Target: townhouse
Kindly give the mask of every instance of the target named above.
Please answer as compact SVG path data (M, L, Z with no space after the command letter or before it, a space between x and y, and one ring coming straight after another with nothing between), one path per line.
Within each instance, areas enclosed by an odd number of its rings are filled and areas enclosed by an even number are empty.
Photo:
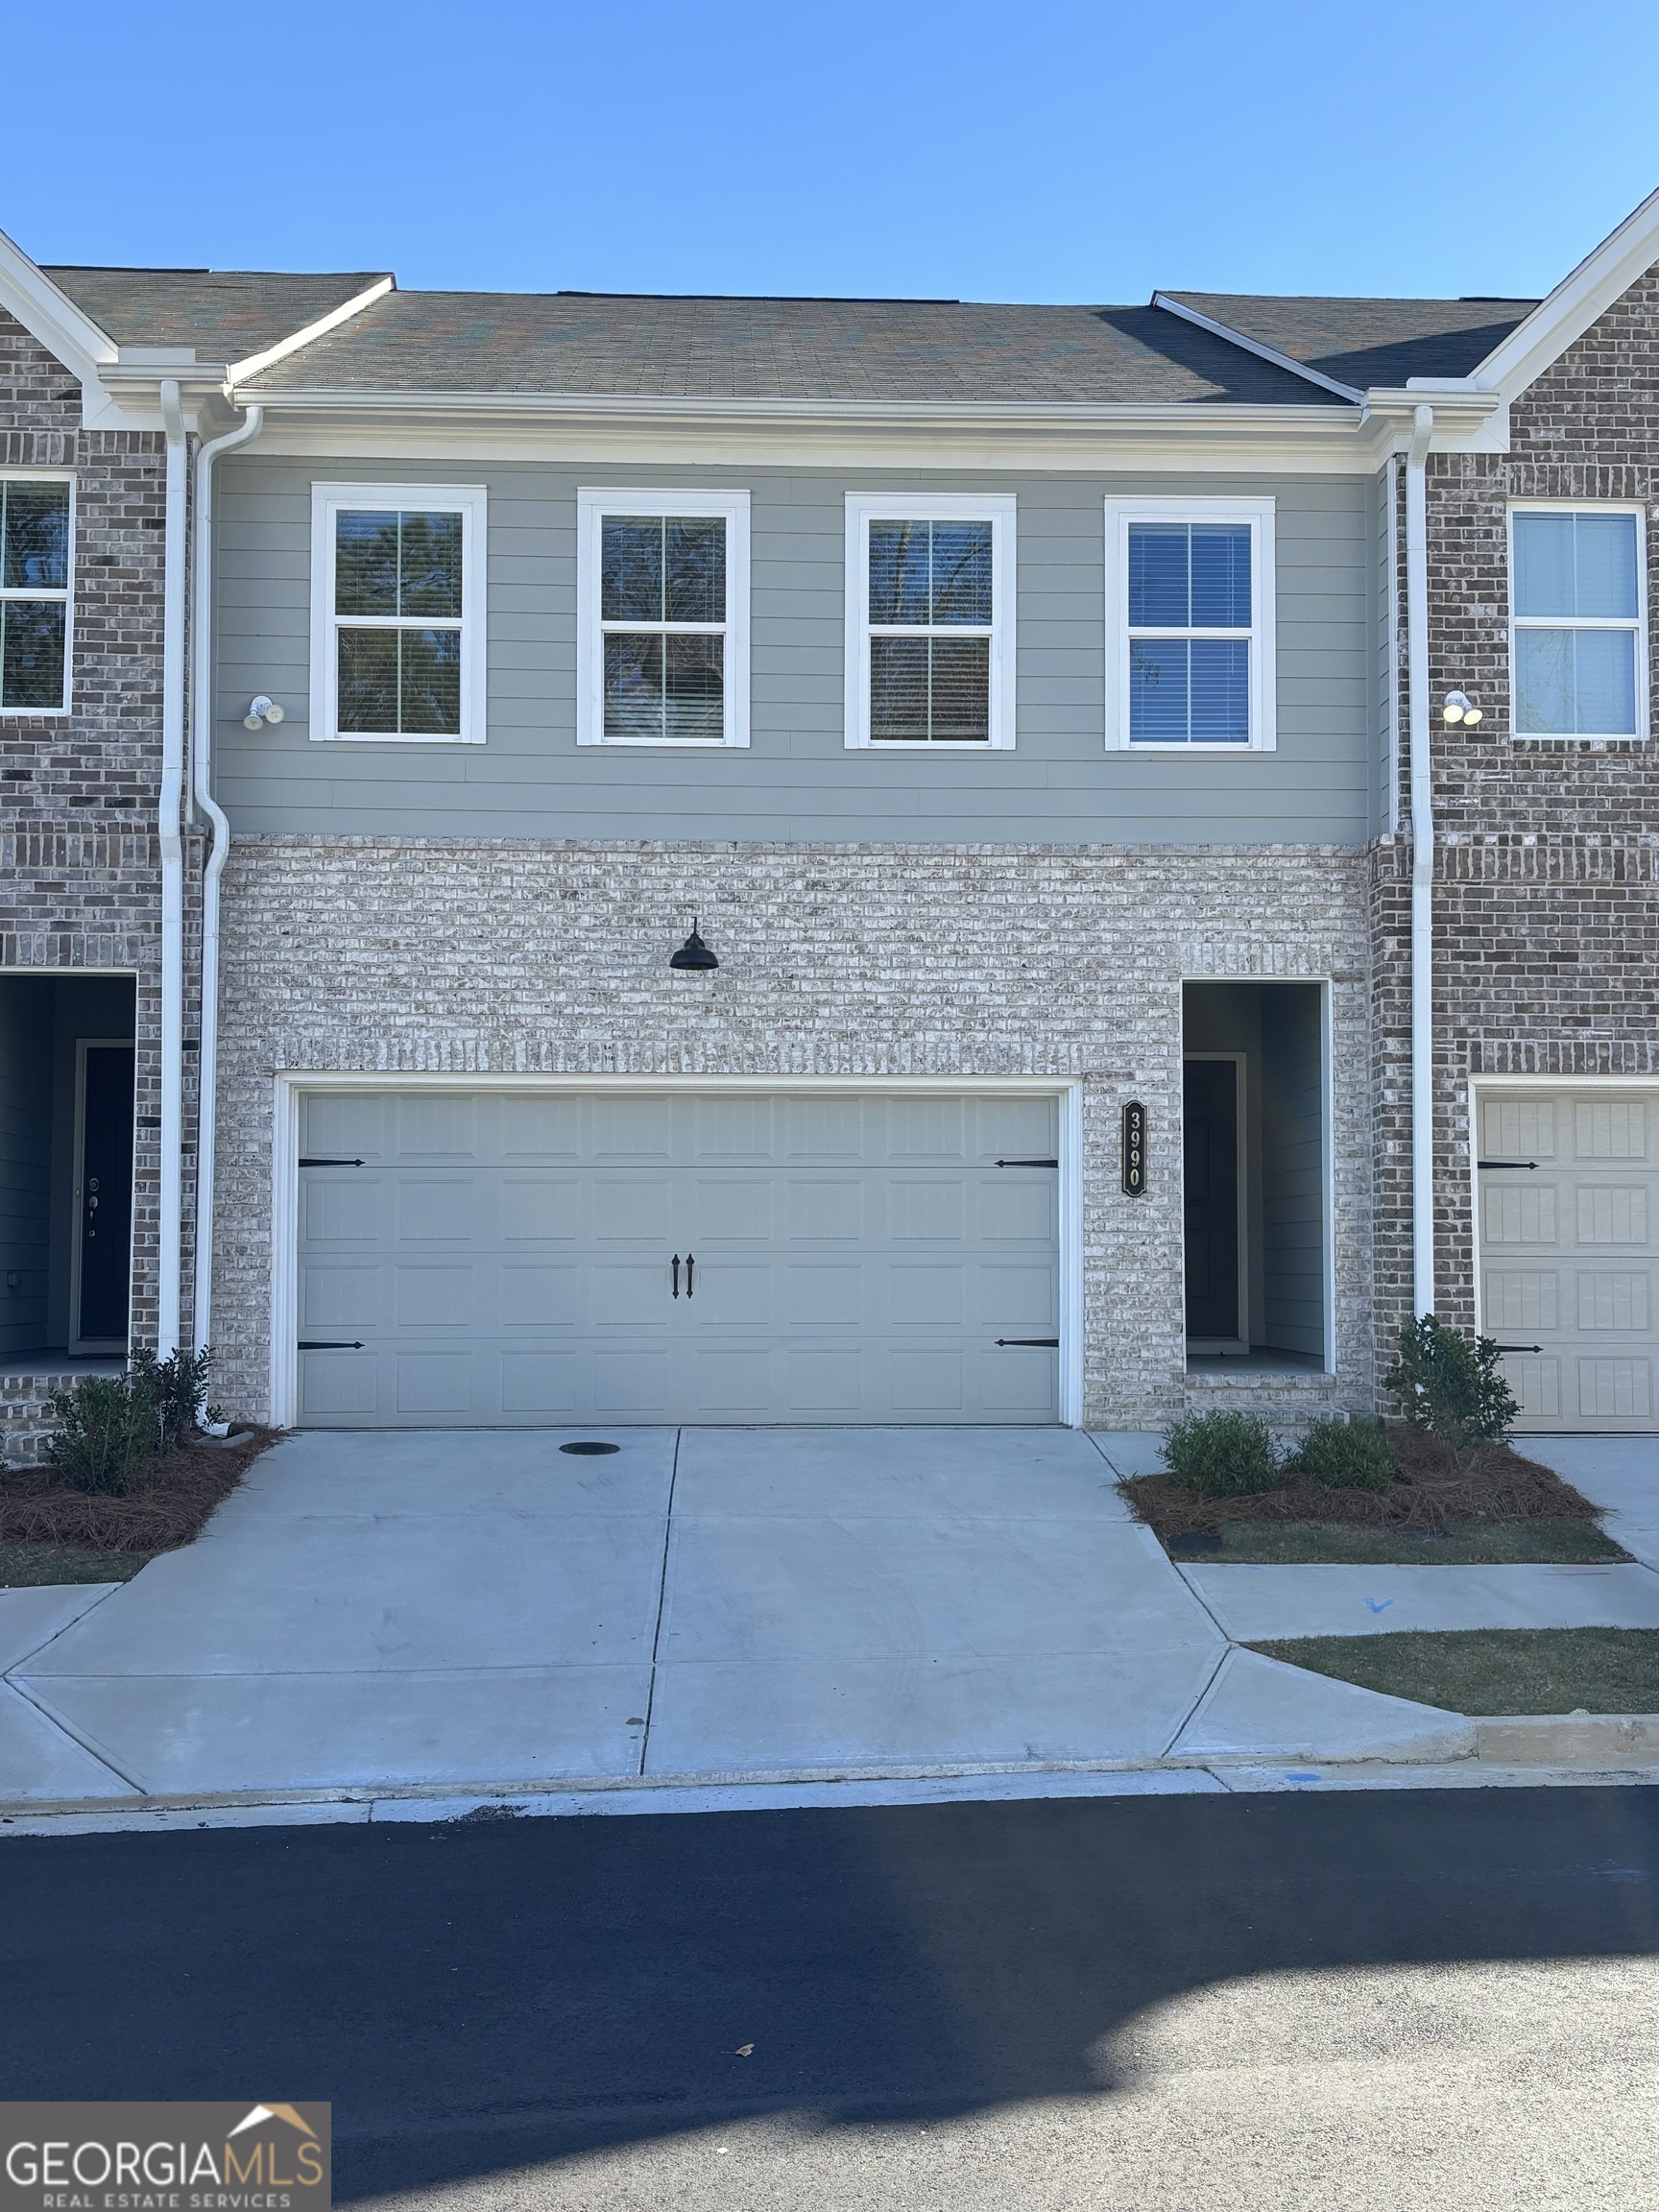
M0 252L1 737L7 803L0 947L4 1391L18 1455L32 1450L53 1381L137 1341L211 1343L227 1406L286 1426L974 1421L1151 1426L1190 1406L1372 1409L1399 1320L1426 1310L1498 1334L1529 1423L1651 1428L1658 1217L1648 597L1659 197L1542 301L1264 299L1161 293L1142 308L407 293L386 276L49 269Z

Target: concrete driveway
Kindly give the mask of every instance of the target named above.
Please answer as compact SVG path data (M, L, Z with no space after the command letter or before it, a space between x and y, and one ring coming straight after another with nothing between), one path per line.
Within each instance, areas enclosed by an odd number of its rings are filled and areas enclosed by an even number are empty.
M1227 1649L1214 1622L1116 1494L1116 1469L1091 1438L1066 1430L627 1430L578 1432L618 1448L600 1457L565 1454L570 1431L296 1434L267 1453L200 1541L110 1591L36 1592L30 1649L15 1662L0 1734L49 1731L60 1745L57 1767L30 1794L149 1793L162 1794L679 1776L702 1778L1159 1758L1190 1718Z

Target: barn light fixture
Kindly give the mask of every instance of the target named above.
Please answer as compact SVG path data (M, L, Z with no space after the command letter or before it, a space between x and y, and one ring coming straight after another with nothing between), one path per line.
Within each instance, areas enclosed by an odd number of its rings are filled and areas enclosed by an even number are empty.
M1442 711L1443 721L1449 725L1461 724L1472 727L1483 719L1483 711L1462 690L1454 690L1447 694Z
M671 969L683 971L712 971L720 966L717 957L699 935L698 918L694 915L691 932L682 946L670 955L669 965Z

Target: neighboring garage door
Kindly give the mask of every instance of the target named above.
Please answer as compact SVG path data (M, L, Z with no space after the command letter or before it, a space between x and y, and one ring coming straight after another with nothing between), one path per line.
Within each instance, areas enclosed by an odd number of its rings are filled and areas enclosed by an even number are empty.
M1655 1427L1655 1365L1659 1351L1655 1237L1659 1232L1659 1101L1610 1086L1547 1094L1488 1092L1478 1095L1482 1330L1507 1348L1503 1367L1522 1408L1521 1425L1542 1429L1629 1430Z
M1058 1418L1057 1104L1053 1098L929 1094L407 1093L312 1096L301 1101L299 1259L300 1420L331 1427L640 1422L1046 1422Z

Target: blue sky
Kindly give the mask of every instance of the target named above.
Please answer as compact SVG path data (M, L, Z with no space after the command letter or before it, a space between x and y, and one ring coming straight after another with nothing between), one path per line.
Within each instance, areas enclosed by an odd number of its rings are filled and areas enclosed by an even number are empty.
M81 0L68 14L16 0L7 13L8 74L32 94L7 103L0 225L39 260L311 269L393 268L405 285L1135 301L1158 285L1226 290L1522 295L1545 291L1659 181L1651 87L1659 79L1659 7L1647 0L1404 0L1387 10L1191 0L1181 6L1040 0L838 0L830 6L628 0L628 6L291 0L273 10Z

